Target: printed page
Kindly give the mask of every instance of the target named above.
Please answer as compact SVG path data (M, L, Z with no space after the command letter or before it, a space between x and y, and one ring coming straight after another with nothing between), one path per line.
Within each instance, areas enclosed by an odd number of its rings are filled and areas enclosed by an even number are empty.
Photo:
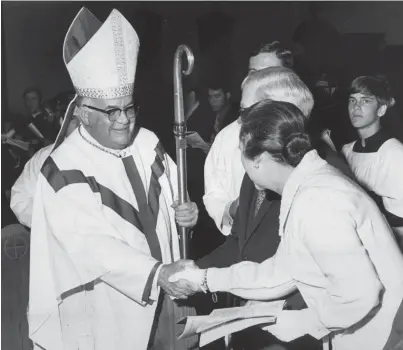
M280 300L278 301L268 302L264 302L238 307L219 309L213 310L210 316L228 320L243 318L247 318L268 316L272 316L276 315L281 311L282 311L285 304L285 300Z
M229 322L212 328L208 330L201 333L199 346L202 347L220 338L225 336L245 329L253 326L258 325L266 326L275 323L276 317L272 316L268 316L266 317L258 317L247 319L242 319Z
M279 301L269 302L263 302L256 304L240 307L220 309L214 310L209 316L190 316L181 319L178 323L186 323L183 333L179 337L179 339L207 331L213 328L221 326L232 321L265 317L275 317L280 312L281 312L285 304L284 299Z

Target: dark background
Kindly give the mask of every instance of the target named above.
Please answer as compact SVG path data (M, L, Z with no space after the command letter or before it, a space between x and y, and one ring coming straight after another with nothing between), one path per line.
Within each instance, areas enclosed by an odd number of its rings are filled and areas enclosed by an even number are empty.
M140 56L138 62L136 82L136 99L141 106L141 123L155 131L171 153L173 149L172 123L173 119L173 56L178 44L188 44L192 49L196 58L194 71L184 86L198 85L218 73L228 81L234 100L240 97L239 85L246 74L249 54L261 44L274 40L280 41L298 54L298 48L293 40L294 32L301 23L311 18L313 4L320 19L329 23L342 37L343 45L336 44L329 39L321 47L322 52L327 52L327 64L337 66L346 81L355 76L362 74L381 73L386 74L397 93L397 110L401 110L403 75L403 2L196 2L79 2L14 2L2 2L2 113L8 116L10 112L25 114L22 93L27 86L36 85L42 89L45 99L53 97L59 92L73 89L62 59L62 49L64 36L71 22L81 7L86 6L103 22L113 8L120 10L138 32L140 39ZM321 64L323 53L306 58L313 69ZM314 37L313 42L322 39Z

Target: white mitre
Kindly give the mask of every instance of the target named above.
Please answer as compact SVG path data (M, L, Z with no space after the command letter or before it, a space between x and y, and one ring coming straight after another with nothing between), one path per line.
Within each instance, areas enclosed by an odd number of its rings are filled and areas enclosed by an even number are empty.
M104 23L100 22L87 8L82 8L75 17L66 34L63 47L63 58L76 92L76 96L67 109L62 127L56 140L54 150L62 142L74 109L74 102L77 96L99 99L110 99L133 95L135 77L140 43L136 32L124 16L116 8L112 11Z

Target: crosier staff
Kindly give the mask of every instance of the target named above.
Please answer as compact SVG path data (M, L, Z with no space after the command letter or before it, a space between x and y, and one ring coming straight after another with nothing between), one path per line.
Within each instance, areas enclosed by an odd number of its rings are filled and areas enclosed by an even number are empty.
M175 118L173 131L175 136L176 146L176 154L178 170L178 180L179 204L187 203L187 177L186 154L186 150L187 144L185 136L187 128L184 115L183 96L181 74L190 75L194 66L194 56L190 48L185 45L180 45L177 49L174 56L173 74L174 82L174 98ZM187 228L183 227L180 227L180 238L181 258L186 259L189 257L189 245ZM186 54L187 62L187 69L182 71L182 64L181 60L183 54Z

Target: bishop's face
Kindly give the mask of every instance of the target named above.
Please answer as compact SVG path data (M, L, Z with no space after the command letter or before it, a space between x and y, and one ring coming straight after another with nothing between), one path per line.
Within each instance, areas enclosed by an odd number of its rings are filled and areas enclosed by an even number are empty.
M83 124L92 137L105 147L112 149L123 149L129 146L133 141L134 132L136 117L136 109L131 95L114 99L94 99L84 98L81 103L80 111Z

